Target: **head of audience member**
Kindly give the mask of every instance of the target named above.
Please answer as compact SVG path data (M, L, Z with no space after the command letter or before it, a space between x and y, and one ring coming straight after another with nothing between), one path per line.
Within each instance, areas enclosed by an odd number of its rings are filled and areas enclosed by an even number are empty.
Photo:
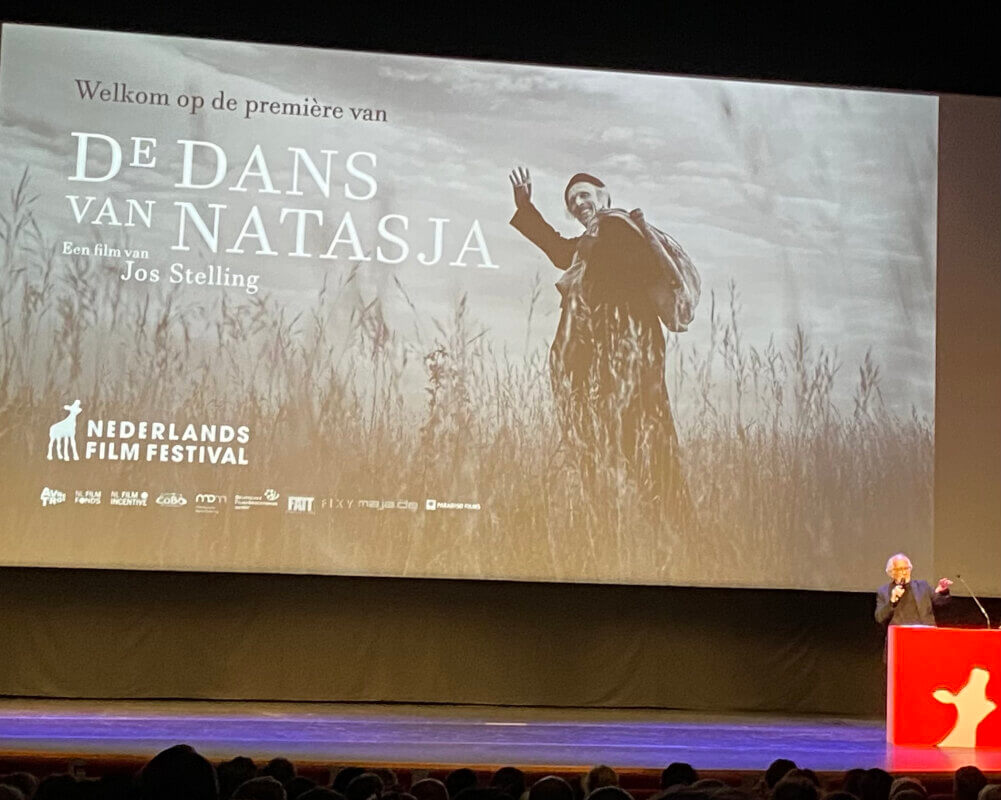
M979 793L988 783L987 779L983 772L975 766L963 766L956 770L954 775L953 788L954 800L977 800Z
M980 791L978 795L978 800L1001 800L1001 784L986 784Z
M260 776L251 779L242 784L237 788L232 796L232 800L286 800L286 792L280 781L270 776Z
M697 771L689 764L685 762L673 762L661 772L660 789L665 789L675 785L690 785L699 779Z
M247 781L257 776L257 767L252 759L240 756L219 764L216 769L219 786L219 792L221 800L228 800L237 787Z
M305 776L295 776L285 785L287 800L296 800L303 794L313 788L317 785L315 781Z
M341 794L345 795L348 784L356 777L367 772L364 768L357 766L346 766L338 770L332 782L331 788Z
M595 789L586 796L588 800L634 800L631 794L617 785L607 785L602 787Z
M384 787L381 778L373 772L366 771L352 779L348 784L344 792L346 800L369 800L374 797L377 798L381 795Z
M278 758L271 759L260 771L260 777L273 777L286 788L296 774L296 769L292 762L285 758Z
M66 797L71 795L75 791L76 781L72 775L66 774L53 774L45 777L41 780L34 796L34 800L61 800Z
M477 786L477 778L476 774L472 769L466 768L459 768L450 772L446 777L444 783L450 798L455 798L459 793L465 789L474 788Z
M498 769L491 777L489 786L499 789L514 800L518 800L524 792L526 787L525 776L521 769L511 766L506 766Z
M25 794L18 788L9 784L0 783L0 800L28 800Z
M480 787L476 786L461 790L453 800L509 800L509 796L501 789L494 787Z
M771 794L772 800L819 800L819 791L817 786L807 778L791 776L787 773L773 788Z
M775 760L769 765L764 774L764 778L765 784L769 790L773 789L776 785L789 771L797 768L795 763L788 759L780 758Z
M858 800L857 796L843 789L824 794L824 800Z
M674 784L654 795L650 800L706 800L708 793L695 789L691 786L683 784Z
M382 782L384 792L393 791L402 791L397 775L393 769L386 767L380 767L368 770L379 777Z
M857 798L861 798L861 783L866 771L864 768L854 768L846 771L842 781L842 790L849 793Z
M725 785L724 787L713 790L709 796L713 800L751 800L752 796L747 789Z
M897 794L903 791L915 791L919 793L923 796L927 795L925 788L921 782L915 778L904 776L893 780L889 793L889 798L895 798Z
M601 788L611 786L618 786L619 781L618 776L614 769L606 765L595 765L583 777L581 783L582 790L586 796Z
M299 796L299 800L344 800L343 795L330 788L317 786L307 791Z
M860 800L888 800L890 788L893 782L892 776L887 772L879 768L867 769L860 782Z
M219 792L215 768L189 745L176 745L157 754L143 768L139 777L139 796L144 800L175 800L182 797L188 800L218 800Z
M84 778L78 780L75 795L73 795L74 800L106 800L107 796L104 790L104 785L100 779L90 779Z
M710 793L726 787L726 783L718 778L703 778L696 781L691 785L691 789L705 793Z
M818 775L814 770L807 768L800 768L798 767L790 771L783 777L794 777L803 778L812 782L815 786L820 787L820 781Z
M28 772L22 771L8 774L0 777L0 784L8 785L20 790L24 796L30 800L33 796L38 788L39 782L38 777Z
M550 775L542 778L534 783L530 788L528 794L528 800L574 800L574 791L568 782L562 778Z
M428 777L430 778L424 778L414 783L411 787L410 793L418 800L449 800L449 796L448 791L443 782L437 779Z
M98 789L96 795L101 800L134 800L134 774L130 771L117 771L111 770L100 777Z

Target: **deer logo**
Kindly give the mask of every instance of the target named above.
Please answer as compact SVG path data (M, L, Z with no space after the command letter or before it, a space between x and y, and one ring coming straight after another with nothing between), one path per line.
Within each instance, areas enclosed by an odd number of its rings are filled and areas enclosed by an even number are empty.
M957 712L956 723L950 732L937 744L941 747L963 747L972 748L976 746L976 736L977 728L983 720L995 710L996 704L986 696L986 688L990 678L990 672L980 667L975 667L971 670L967 683L955 694L944 688L933 691L933 697L941 703L955 705Z
M79 460L75 439L77 418L81 411L80 400L76 399L72 405L66 405L62 408L68 412L66 417L50 426L49 433L49 441L47 459L53 460L53 448L55 447L56 458L65 461L71 460L70 453L72 449L72 460Z

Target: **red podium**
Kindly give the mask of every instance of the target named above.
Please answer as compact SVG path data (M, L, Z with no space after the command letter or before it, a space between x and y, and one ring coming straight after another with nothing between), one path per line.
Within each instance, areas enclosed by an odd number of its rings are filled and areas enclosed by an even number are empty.
M1001 630L936 628L923 626L890 626L888 631L887 672L887 741L894 745L956 747L1001 747Z

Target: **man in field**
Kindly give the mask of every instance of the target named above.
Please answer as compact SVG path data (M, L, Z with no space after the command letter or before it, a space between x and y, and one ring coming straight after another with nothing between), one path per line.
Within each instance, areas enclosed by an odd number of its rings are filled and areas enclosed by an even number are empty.
M677 435L665 382L665 338L660 320L672 331L685 331L692 318L700 288L697 272L679 243L648 223L639 209L629 212L612 207L609 193L603 181L583 172L571 177L562 197L568 210L584 229L580 235L566 239L550 226L532 202L532 182L528 170L520 166L510 174L516 210L509 223L538 247L563 274L556 284L562 295L561 316L549 354L551 378L566 441L580 453L585 475L594 471L596 455L606 463L623 462L645 494L676 510L687 509L689 501L680 466Z

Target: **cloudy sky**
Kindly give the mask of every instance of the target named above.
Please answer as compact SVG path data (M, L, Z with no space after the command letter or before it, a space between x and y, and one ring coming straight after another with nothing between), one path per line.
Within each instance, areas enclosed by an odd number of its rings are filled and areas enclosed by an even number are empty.
M417 323L431 338L434 318L446 318L457 296L468 292L470 308L497 346L524 350L528 301L537 275L545 288L528 339L548 343L558 319L557 270L506 222L514 209L507 174L517 164L532 169L535 202L547 219L567 236L579 231L561 204L566 178L578 171L594 172L608 184L614 206L643 209L648 220L680 240L702 273L704 301L684 342L707 344L709 292L725 297L732 280L740 293L745 344L787 343L798 325L817 343L836 350L850 374L870 348L882 370L884 399L898 412L933 413L937 151L937 99L928 96L380 55L5 25L0 43L0 185L10 185L30 164L42 227L55 240L94 241L94 234L74 221L65 194L158 200L153 230L130 229L128 239L165 265L178 258L168 249L178 233L174 200L227 204L222 239L229 247L253 203L259 206L277 251L292 249L292 227L277 225L280 206L322 209L326 225L307 236L308 250L324 253L345 210L353 213L365 251L375 249L377 219L392 212L410 217L411 256L399 266L368 263L359 272L359 290L367 300L381 293L391 322L412 331L413 313L393 287L398 279L419 310ZM376 153L377 196L365 203L308 191L301 198L278 194L232 191L255 144L260 144L277 189L290 188L290 146L304 147L320 162L322 149L336 150L334 178L344 179L343 157L358 150ZM211 262L262 274L261 285L290 306L311 306L325 276L350 268L347 261L218 255L195 249L184 257L189 267ZM126 142L133 136L157 137L157 169L124 169L103 185L68 182L76 158L73 131L99 132ZM126 83L129 88L214 97L221 90L238 101L237 112L150 107L80 100L75 78ZM230 167L222 186L206 193L177 190L181 138L211 140L226 151ZM243 120L246 98L380 108L389 116L386 124L267 116ZM498 270L450 267L473 220L478 219ZM413 256L430 246L431 217L447 218L444 263L423 267ZM195 287L175 290L193 303L205 300ZM852 380L842 378L843 400L851 396ZM105 227L99 234L112 243L117 233Z

